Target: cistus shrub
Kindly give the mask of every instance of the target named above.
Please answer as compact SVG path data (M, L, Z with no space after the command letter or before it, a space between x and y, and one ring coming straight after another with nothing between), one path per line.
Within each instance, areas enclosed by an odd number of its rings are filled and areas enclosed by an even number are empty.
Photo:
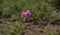
M45 13L49 13L54 11L55 8L53 7L51 2L53 1L49 0L3 0L2 3L2 16L6 16L4 17L8 16L8 17L18 13L18 16L19 14L21 18L21 12L24 10L29 10L27 9L31 10L32 16L30 16L34 18L40 16Z

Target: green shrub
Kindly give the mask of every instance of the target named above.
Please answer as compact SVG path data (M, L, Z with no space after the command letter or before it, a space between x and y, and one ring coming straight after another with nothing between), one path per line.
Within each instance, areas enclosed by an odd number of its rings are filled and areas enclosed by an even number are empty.
M21 33L23 33L26 29L25 23L24 25L23 23L21 24L16 21L15 23L10 24L6 23L8 24L2 24L4 25L0 26L0 35L21 35Z
M3 11L2 9L2 16L6 16L5 17L7 16L8 17L18 13L18 16L19 14L21 18L21 13L23 10L27 10L30 9L32 13L32 17L34 18L42 15L43 14L53 12L55 8L53 7L51 3L53 1L47 0L3 0L2 7Z

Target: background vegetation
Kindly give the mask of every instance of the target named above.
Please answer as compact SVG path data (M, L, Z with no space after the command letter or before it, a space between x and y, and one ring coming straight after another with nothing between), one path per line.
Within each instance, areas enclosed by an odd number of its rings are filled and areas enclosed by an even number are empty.
M22 32L26 30L26 24L27 22L30 22L30 23L33 22L33 24L38 25L40 24L40 25L46 25L46 24L49 26L48 24L50 24L50 23L54 23L55 20L60 20L60 13L59 12L57 13L56 8L60 8L56 6L60 6L60 0L56 0L56 1L55 0L0 0L0 19L6 19L6 20L3 20L4 21L3 23L4 23L3 26L1 27L1 30L2 30L0 33L3 35L5 34L2 34L2 31L7 35L10 34L10 35L20 35L21 33ZM21 18L21 12L25 10L25 11L29 9L29 10L31 10L31 12L32 14L31 14L31 17L27 18L27 20L25 21L26 23L23 23L23 19ZM7 22L13 22L14 21L14 23L12 24L7 23ZM8 32L8 34L7 33L5 33L5 30L6 30L6 32ZM12 27L12 29L8 29ZM21 23L18 23L18 22L21 22ZM57 23L57 24L60 24L60 23ZM20 26L22 24L22 26ZM52 35L52 34L50 34L50 35ZM1 22L2 20L0 21ZM6 21L8 21L6 22ZM16 21L18 21L16 22ZM8 27L6 28L6 27ZM49 33L51 33L49 32ZM59 33L60 34L60 32ZM7 19L6 18L7 18ZM59 22L60 22L60 21ZM6 23L6 24L5 24ZM22 28L21 28L22 27ZM4 29L5 29L5 30ZM7 30L6 29L7 29ZM48 34L49 35L49 34Z

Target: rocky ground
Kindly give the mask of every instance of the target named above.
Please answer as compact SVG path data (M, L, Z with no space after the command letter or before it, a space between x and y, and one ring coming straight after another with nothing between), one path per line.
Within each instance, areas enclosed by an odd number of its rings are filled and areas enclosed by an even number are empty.
M26 23L26 31L22 34L25 35L46 35L46 32L52 32L56 35L58 35L58 32L60 28L60 25L50 25L42 26L38 24L37 25L33 23ZM3 26L5 22L4 21L6 20L0 19L0 26ZM9 24L14 23L14 22L5 21ZM2 21L3 21L3 22L2 23Z
M60 12L58 10L57 12L53 12L51 15L53 16L49 17L49 20L47 16L44 16L44 17L40 19L41 18L33 20L32 21L34 22L26 23L25 22L26 26L26 31L24 31L22 35L46 35L48 31L49 32L55 33L53 34L56 35L60 35L57 33L60 33L59 31L60 29ZM1 20L0 18L0 27L1 27L6 23L11 24L15 22L13 21L9 21L6 19L2 18ZM50 21L50 25L48 24ZM41 21L41 19L42 19L42 20ZM49 21L49 22L48 23L48 21ZM47 24L47 25L46 26L46 24Z

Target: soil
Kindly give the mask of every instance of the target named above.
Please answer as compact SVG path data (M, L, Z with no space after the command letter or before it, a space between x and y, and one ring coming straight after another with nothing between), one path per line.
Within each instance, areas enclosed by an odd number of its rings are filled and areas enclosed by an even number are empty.
M46 26L34 25L29 25L28 27L27 25L27 30L24 35L46 35L46 31L45 28ZM49 33L51 31L52 32L56 35L58 35L58 29L60 29L60 25L50 25L50 27L47 27L50 29L47 29Z
M46 35L46 32L53 32L55 34L53 35L58 35L58 32L60 28L60 25L56 23L59 23L55 21L54 20L55 24L47 25L42 25L38 23L37 24L35 20L34 24L33 22L29 23L25 23L26 25L26 31L24 31L22 35ZM9 24L11 24L15 22L13 21L8 21L7 19L3 18L1 19L0 20L0 26L2 26L6 23L5 22ZM60 19L59 22L60 24ZM44 21L45 21L45 20L44 19ZM38 22L39 22L39 21L38 20Z

